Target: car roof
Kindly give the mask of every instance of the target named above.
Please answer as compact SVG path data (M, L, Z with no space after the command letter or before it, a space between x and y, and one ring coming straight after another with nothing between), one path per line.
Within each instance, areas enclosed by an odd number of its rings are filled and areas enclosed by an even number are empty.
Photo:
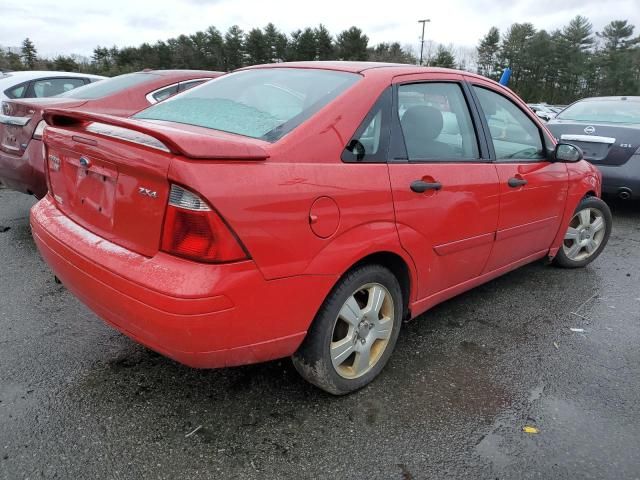
M90 74L86 74L74 72L44 71L17 71L15 72L7 72L2 76L0 76L0 97L5 98L4 94L2 93L4 90L28 81L46 78L68 77L77 78L89 78L99 80L105 79L107 77Z
M302 61L300 62L286 62L258 65L242 68L237 70L259 69L266 68L295 68L320 69L349 72L352 73L364 73L370 70L378 70L382 69L387 70L393 75L431 72L436 73L458 73L473 77L487 79L474 73L459 70L442 68L421 66L410 64L375 62L341 61Z
M12 79L19 82L42 78L67 77L77 77L102 79L107 77L85 73L72 72L52 71L13 71L11 72L4 72L0 79L2 81Z
M140 71L132 73L150 73L158 75L186 75L184 76L193 75L195 76L200 75L206 77L212 74L220 75L224 73L219 71L199 70L177 69L169 69L159 70L149 69L145 69Z
M577 101L579 102L584 101L616 101L614 100L627 101L640 102L640 96L605 96L601 97L588 97Z

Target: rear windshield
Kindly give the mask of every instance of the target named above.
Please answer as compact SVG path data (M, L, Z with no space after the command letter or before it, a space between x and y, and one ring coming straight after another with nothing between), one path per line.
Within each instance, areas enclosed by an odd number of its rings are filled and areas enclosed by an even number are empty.
M570 120L591 122L628 123L636 124L640 123L640 102L625 100L586 100L575 103L564 110L555 118L563 120Z
M139 112L133 118L169 121L204 127L274 142L309 118L360 79L359 75L351 73L311 69L274 68L242 71L223 76Z
M100 98L117 93L124 90L158 78L158 76L151 73L134 73L130 74L126 74L92 83L56 96L59 97L88 100Z

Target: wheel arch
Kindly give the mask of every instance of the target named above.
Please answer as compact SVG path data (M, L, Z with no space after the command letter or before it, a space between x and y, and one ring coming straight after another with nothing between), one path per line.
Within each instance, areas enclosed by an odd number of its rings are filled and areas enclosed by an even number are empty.
M417 272L412 258L401 246L395 223L391 222L376 222L361 225L348 231L333 239L314 259L305 270L305 274L329 274L337 276L334 288L352 269L365 264L379 264L389 269L399 281L403 295L404 311L405 315L411 314L409 308L416 294L417 280Z
M360 260L351 266L341 277L342 278L352 270L363 265L380 265L388 269L392 272L399 282L403 298L403 318L410 317L410 301L412 284L411 279L411 273L407 264L401 256L395 253L387 251L382 251L370 254Z

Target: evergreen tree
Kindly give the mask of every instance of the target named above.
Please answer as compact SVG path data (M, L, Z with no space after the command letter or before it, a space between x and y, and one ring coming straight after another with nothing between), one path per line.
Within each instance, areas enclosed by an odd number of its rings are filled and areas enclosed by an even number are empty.
M397 41L393 43L381 43L374 47L368 49L368 60L378 62L398 63L411 64L415 64L417 60L411 53L404 50Z
M251 65L267 63L271 60L271 53L269 50L269 46L266 41L264 34L260 28L253 28L247 35L245 41L245 50L247 58L247 64Z
M24 66L28 69L33 70L35 67L37 59L37 51L35 46L29 38L25 38L22 44L21 51L21 56Z
M64 56L60 55L53 60L53 69L61 71L65 71L74 72L79 71L79 66L77 62L73 58L69 56Z
M316 40L318 60L331 60L335 58L335 50L332 37L330 33L326 27L321 23L314 31L315 36Z
M601 70L600 91L601 95L632 95L640 93L640 85L637 78L637 62L637 48L640 38L633 38L634 26L629 24L626 20L615 20L606 25L602 31L596 34L604 41L604 48L599 54L599 63Z
M287 46L286 57L287 61L295 61L302 60L298 56L298 52L299 48L298 45L303 31L299 29L291 33Z
M336 45L338 56L341 60L361 61L366 60L368 55L367 48L369 38L358 28L354 26L349 29L342 32L337 36Z
M219 30L214 26L210 26L206 31L205 49L207 61L206 65L211 69L216 70L225 70L225 50L224 40Z
M435 56L429 61L429 66L445 68L456 68L455 58L453 54L450 49L442 45L438 45Z
M317 53L316 38L314 32L311 28L306 28L302 32L297 39L296 48L296 59L303 61L309 61L316 60Z
M6 57L7 57L8 69L11 70L21 70L24 68L21 59L20 55L14 52L7 52Z
M110 72L112 64L112 60L109 49L105 47L98 46L94 49L92 59L95 66L96 72L102 74L107 74Z
M568 25L563 28L559 41L558 49L562 52L564 60L558 64L559 70L558 86L561 88L563 98L573 99L578 95L584 81L586 72L585 70L588 62L589 50L594 43L591 23L584 17L577 15ZM544 58L537 51L540 61Z
M526 90L527 77L532 66L531 57L532 50L531 43L536 31L533 25L529 23L515 23L510 26L501 43L499 57L501 70L506 67L510 67L512 72L510 86L517 91L522 90Z
M481 40L477 48L478 60L478 73L490 78L497 79L501 73L498 66L498 61L500 37L499 31L496 27L492 27L489 31Z
M225 53L225 69L228 71L242 67L244 63L244 33L239 26L235 25L228 29L225 35L224 51Z
M268 23L264 30L264 37L269 53L267 62L271 63L280 62L287 60L287 51L288 41L287 36L278 30L273 23Z

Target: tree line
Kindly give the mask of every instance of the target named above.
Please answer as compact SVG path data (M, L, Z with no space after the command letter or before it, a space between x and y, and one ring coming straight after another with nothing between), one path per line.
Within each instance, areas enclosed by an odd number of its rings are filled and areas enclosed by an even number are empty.
M601 32L594 32L592 24L584 16L576 16L565 27L549 32L537 29L530 23L513 23L502 36L496 27L492 27L481 40L477 48L477 72L491 78L498 79L506 67L511 67L512 74L509 86L529 102L545 101L552 104L564 104L589 96L624 95L640 95L640 36L634 36L634 26L624 20L615 20L606 25Z
M146 69L199 69L227 71L250 65L276 62L314 60L343 60L412 63L418 62L410 47L402 47L399 42L381 43L374 46L369 45L369 39L362 30L354 26L333 36L323 24L313 28L309 27L286 34L278 29L272 22L262 28L254 28L245 33L238 25L231 26L224 34L214 26L190 35L183 35L154 43L144 43L138 46L118 47L96 47L91 58L84 58L77 55L60 55L52 59L40 58L32 41L28 38L23 41L20 53L0 50L0 69L17 70L40 68L86 72L110 76Z
M585 17L577 16L562 28L549 32L537 29L530 23L513 23L503 34L495 26L481 39L475 51L428 42L425 65L474 71L497 80L507 66L512 70L510 87L529 102L544 101L555 104L563 104L586 96L640 94L640 37L634 37L634 26L624 20L613 20L600 32L594 32L592 24ZM346 60L390 62L417 64L416 54L412 46L401 46L399 42L388 42L370 45L368 36L355 26L334 35L322 24L297 30L288 34L270 23L263 28L254 28L246 32L235 24L222 34L214 25L203 31L137 46L117 47L96 46L90 58L74 55L60 55L53 58L41 58L29 37L23 41L19 52L0 49L0 69L13 70L34 69L80 71L110 76L146 69L199 69L227 71L254 64L289 61L316 60Z

